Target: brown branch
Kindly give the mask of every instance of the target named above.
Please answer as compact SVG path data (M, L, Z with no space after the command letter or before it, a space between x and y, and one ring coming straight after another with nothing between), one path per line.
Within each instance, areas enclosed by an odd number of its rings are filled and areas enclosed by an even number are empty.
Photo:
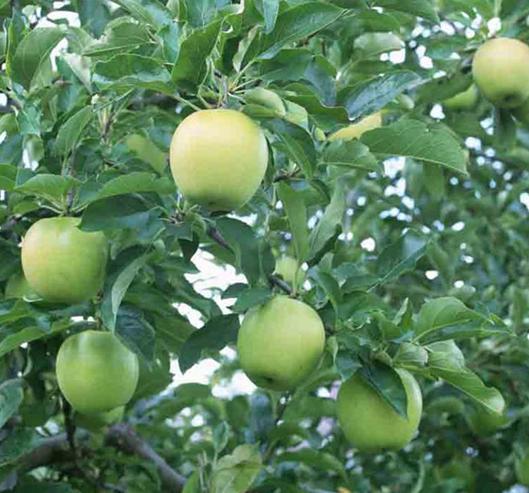
M233 250L224 238L218 229L213 226L209 226L207 230L207 232L208 236L221 246L231 251Z
M170 491L176 493L182 491L185 483L185 478L172 469L169 465L149 444L142 440L132 427L124 423L120 423L113 426L109 429L106 438L107 443L116 447L127 453L135 455L153 463L156 467L163 485Z
M268 279L271 285L279 288L287 294L291 295L293 293L292 289L288 283L276 276L272 274L268 276Z
M165 490L174 493L182 492L185 482L185 478L172 469L166 461L127 424L121 423L109 428L106 434L105 441L108 445L116 448L128 454L132 454L152 463L156 466ZM70 448L68 437L65 432L48 438L44 438L39 445L18 461L19 470L30 471L39 467L53 464L74 462ZM80 439L86 440L88 434L79 434L78 449L80 453L87 453L88 449L85 445L81 450Z

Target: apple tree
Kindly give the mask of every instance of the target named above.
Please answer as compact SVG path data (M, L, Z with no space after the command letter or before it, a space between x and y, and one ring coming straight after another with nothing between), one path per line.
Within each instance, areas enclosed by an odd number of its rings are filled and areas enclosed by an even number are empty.
M529 299L529 8L525 0L63 0L0 0L0 491L62 493L128 492L239 493L498 492L523 490L529 483L529 344L527 340Z

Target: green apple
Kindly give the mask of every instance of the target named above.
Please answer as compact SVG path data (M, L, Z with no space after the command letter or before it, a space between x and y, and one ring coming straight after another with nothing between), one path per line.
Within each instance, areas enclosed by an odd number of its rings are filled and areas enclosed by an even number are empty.
M529 46L519 40L508 38L496 38L485 42L477 51L474 57L472 68L474 80L483 95L491 102L498 107L513 108L520 106L529 96Z
M93 432L97 432L106 427L121 421L123 418L125 406L121 406L109 411L91 414L86 414L76 413L75 420L76 424L81 427Z
M279 294L263 305L252 309L246 315L239 330L237 346L242 369L257 386L279 391L292 390L300 384L316 367L323 353L325 342L325 332L323 324L317 312L305 303Z
M358 123L352 124L337 131L329 136L328 140L331 142L338 140L349 140L358 139L366 132L382 126L382 112L378 112L361 119Z
M515 469L516 477L519 483L526 486L529 486L529 450L526 450L523 456L516 456L515 461Z
M479 97L479 93L477 88L473 83L468 89L454 96L443 101L443 106L448 109L454 111L463 110L467 110L471 109L475 106L477 102Z
M70 217L54 217L40 220L33 224L27 232L23 240L21 257L24 274L31 288L46 301L73 304L88 300L96 295L101 288L104 280L108 250L108 245L105 235L101 232L84 232L77 228L81 219Z
M297 287L304 282L305 274L301 267L295 258L285 255L276 260L275 269L275 273L281 276L284 280L292 285L296 284Z
M88 330L67 338L60 347L56 362L56 371L59 388L73 408L81 414L91 414L109 411L126 404L132 398L138 382L139 370L139 364L136 355L129 350L112 333L100 331Z
M503 414L494 413L481 406L473 406L467 413L466 418L469 426L473 433L479 436L489 436L508 423L508 418Z
M277 93L268 89L261 87L257 87L251 89L246 92L244 97L247 103L257 104L271 109L275 111L278 116L286 116L286 109L282 99Z
M339 391L337 401L337 414L339 423L347 438L359 451L376 451L384 449L399 450L411 441L418 428L422 412L422 396L420 388L414 377L407 370L397 369L407 396L407 419L401 416L358 374L353 375L350 379L343 383Z
M268 161L268 147L263 131L247 116L242 113L228 109L199 110L186 118L177 128L173 136L170 149L170 161L172 173L180 192L190 201L204 206L214 211L227 211L239 208L251 199L257 190L264 176Z
M17 273L10 276L6 284L5 289L5 299L14 298L19 298L31 301L40 299L40 297L31 287L27 281L23 273Z

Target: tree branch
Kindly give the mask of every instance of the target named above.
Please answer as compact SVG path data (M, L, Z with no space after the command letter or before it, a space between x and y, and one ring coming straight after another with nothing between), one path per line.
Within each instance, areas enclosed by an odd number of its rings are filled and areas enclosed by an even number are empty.
M272 274L268 275L268 279L271 285L279 288L287 294L291 295L293 293L292 289L288 283L276 276Z
M152 463L156 466L165 490L172 493L180 493L185 485L185 478L172 469L166 461L127 424L121 423L109 427L104 442L128 454L132 454ZM42 466L73 461L72 453L70 449L67 433L62 433L42 440L40 445L19 460L19 470L30 471ZM86 446L81 449L79 441L78 448L80 454L89 450ZM80 435L78 439L86 439L88 435Z
M133 454L153 463L156 467L163 485L170 491L176 493L181 492L185 483L185 478L172 469L169 465L149 444L142 440L132 427L122 422L111 427L108 431L106 438L107 443L116 447L127 453Z

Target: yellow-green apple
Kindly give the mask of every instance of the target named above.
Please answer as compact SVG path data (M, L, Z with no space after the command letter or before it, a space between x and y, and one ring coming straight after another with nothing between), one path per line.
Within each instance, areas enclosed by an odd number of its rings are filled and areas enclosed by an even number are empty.
M87 330L67 338L60 347L56 362L56 372L59 388L73 408L81 414L91 414L109 411L126 404L132 398L138 382L139 366L137 357L112 334L104 331Z
M474 57L472 68L474 80L482 94L497 107L514 108L521 105L529 96L529 46L519 40L510 38L496 38L487 41L478 49Z
M422 395L419 385L411 373L402 369L396 369L407 395L407 419L402 416L386 401L377 392L361 375L356 374L342 384L339 391L337 401L337 414L340 425L346 437L354 447L361 451L376 451L386 449L397 450L402 448L411 441L418 428L422 412Z
M275 272L283 278L287 282L293 285L295 284L298 286L303 283L305 277L305 273L295 258L291 257L287 255L283 255L276 260L275 268Z
M378 128L382 125L382 112L377 112L368 116L367 116L356 123L352 124L337 131L330 135L328 139L331 142L338 140L349 140L358 139L366 132Z
M237 346L242 369L257 386L279 391L293 390L316 368L324 350L325 334L323 323L315 310L305 303L279 294L263 305L250 310L244 318L239 331Z
M454 111L463 110L467 110L471 109L475 106L477 102L479 97L479 93L477 88L473 83L468 89L462 92L457 94L450 98L443 100L443 106L448 109Z
M78 227L81 219L70 217L56 217L39 220L30 227L23 240L21 257L24 274L31 288L46 301L73 304L88 300L96 295L101 288L104 280L108 250L108 245L105 235L101 232L89 232L81 231Z
M227 211L239 208L251 199L257 190L264 176L268 161L268 148L264 134L260 127L247 116L237 111L228 109L199 110L185 118L177 128L173 136L170 148L170 166L177 186L185 198L194 203L200 204L214 211Z

